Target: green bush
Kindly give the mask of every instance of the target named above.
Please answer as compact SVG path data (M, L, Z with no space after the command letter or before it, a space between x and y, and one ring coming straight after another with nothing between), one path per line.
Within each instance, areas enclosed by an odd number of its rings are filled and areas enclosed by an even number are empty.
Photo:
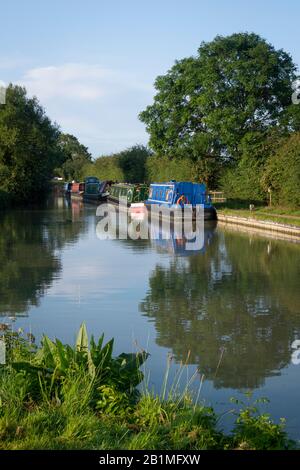
M101 180L110 180L124 182L129 182L133 183L146 181L147 177L146 172L146 162L149 155L149 150L145 147L140 145L136 145L118 153L108 156L102 156L98 158L92 163L85 165L82 170L82 178L93 175L97 177Z
M103 156L98 158L92 163L85 165L82 170L82 178L89 176L95 176L102 180L124 181L125 177L123 172L119 166L118 159L116 156Z
M195 181L196 179L195 169L191 161L187 158L178 158L170 159L166 157L152 156L147 160L146 166L147 168L147 178L149 182L160 182L173 180L182 181Z
M292 207L300 207L300 131L287 138L277 151L274 156L270 157L266 165L264 173L262 177L262 183L265 189L271 188L273 202L282 205Z
M220 189L224 191L225 198L236 199L248 201L265 201L267 198L267 193L262 188L261 182L262 172L262 165L257 162L251 162L245 158L237 167L228 169L225 171L220 180Z
M147 160L150 155L149 150L145 147L141 145L136 145L132 147L121 152L117 155L119 167L120 167L123 173L125 181L132 183L145 182L147 178L146 171L146 164Z

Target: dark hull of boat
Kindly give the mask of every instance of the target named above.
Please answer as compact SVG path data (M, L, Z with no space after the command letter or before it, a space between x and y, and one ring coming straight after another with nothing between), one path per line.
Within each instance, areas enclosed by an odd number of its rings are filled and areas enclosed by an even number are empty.
M204 209L204 219L205 221L212 220L217 220L217 213L215 207L211 206L213 207L205 208ZM183 217L184 213L183 208L177 207L176 208L172 207L169 208L165 205L164 210L168 209L175 218L179 218ZM192 219L196 220L197 216L195 208L193 208ZM154 205L145 203L146 207L150 210L151 213L151 207Z
M68 192L64 194L66 195L66 197L77 200L81 200L85 202L96 203L102 203L107 202L107 195L89 195L77 193L72 193Z
M107 200L107 195L97 194L96 195L90 194L84 194L83 196L83 200L86 202L98 202L96 203L102 202L106 202Z
M124 207L130 207L131 205L131 203L130 202L119 204L119 199L114 198L110 196L108 196L108 202L119 207L119 206Z
M215 208L213 207L209 208L205 208L204 211L204 220L217 220L217 212Z

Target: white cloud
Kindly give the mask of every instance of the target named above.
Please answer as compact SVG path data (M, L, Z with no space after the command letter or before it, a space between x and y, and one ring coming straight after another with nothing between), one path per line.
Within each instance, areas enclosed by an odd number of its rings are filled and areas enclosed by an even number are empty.
M147 84L140 82L137 78L126 73L106 68L96 64L72 63L67 63L62 65L34 68L27 71L19 83L26 87L30 94L36 94L40 100L46 100L50 98L60 97L67 98L74 100L93 100L126 89L135 89L141 91L148 92L152 92L152 85Z
M138 76L124 70L114 70L97 64L75 63L67 63L60 65L54 65L33 68L26 71L20 79L14 82L26 87L29 96L36 95L50 117L60 125L63 131L76 135L82 143L89 147L94 156L104 153L110 153L138 143L147 143L147 137L143 126L138 119L138 114L151 101L153 93L153 87Z
M91 100L99 98L105 94L105 82L112 78L113 74L110 70L103 68L98 65L94 65L75 63L68 63L58 66L51 66L36 68L27 71L20 83L26 87L29 93L37 95L40 100L47 100L50 98L60 97L67 98L74 100Z

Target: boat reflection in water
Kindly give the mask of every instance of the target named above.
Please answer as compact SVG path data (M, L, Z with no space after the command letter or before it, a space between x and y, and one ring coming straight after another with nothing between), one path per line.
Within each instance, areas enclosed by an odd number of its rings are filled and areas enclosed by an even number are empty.
M150 218L147 213L128 213L116 210L115 207L108 206L108 213L106 213L106 221L97 225L97 234L100 239L104 238L117 239L132 244L136 244L145 241L159 252L186 256L201 252L204 253L214 234L217 225L216 221L203 222L195 221L188 223L181 220L162 220L158 218ZM103 230L105 223L106 224L105 233Z
M167 252L171 254L186 256L201 252L204 253L207 245L209 245L217 225L214 220L198 226L194 223L190 230L186 230L182 221L178 221L167 228L162 225L159 221L154 219L148 224L150 243L160 252Z

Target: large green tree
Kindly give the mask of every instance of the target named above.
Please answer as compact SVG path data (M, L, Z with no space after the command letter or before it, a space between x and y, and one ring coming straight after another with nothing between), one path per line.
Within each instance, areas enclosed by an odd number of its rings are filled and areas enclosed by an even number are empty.
M82 176L82 171L85 164L91 163L92 158L89 152L87 147L80 143L76 137L70 134L66 134L62 133L59 138L60 147L63 152L65 160L58 172L67 180L79 180Z
M238 162L242 157L245 147L250 140L253 144L263 140L266 132L271 128L278 128L280 124L290 131L296 119L291 110L292 84L296 77L296 68L290 56L282 50L277 50L258 35L251 33L241 33L225 37L217 36L212 42L202 43L196 56L177 61L173 67L163 76L158 76L155 82L156 94L152 105L148 106L140 115L140 119L146 124L146 128L150 135L150 147L160 155L166 155L170 158L179 157L189 157L198 164L199 172L209 182L220 166L232 162Z
M0 106L0 180L1 190L11 195L17 200L27 201L40 197L42 192L47 188L50 179L53 175L53 171L62 161L63 155L58 145L58 139L60 134L58 126L50 121L36 98L28 98L25 89L21 87L10 85L6 92L6 103Z

